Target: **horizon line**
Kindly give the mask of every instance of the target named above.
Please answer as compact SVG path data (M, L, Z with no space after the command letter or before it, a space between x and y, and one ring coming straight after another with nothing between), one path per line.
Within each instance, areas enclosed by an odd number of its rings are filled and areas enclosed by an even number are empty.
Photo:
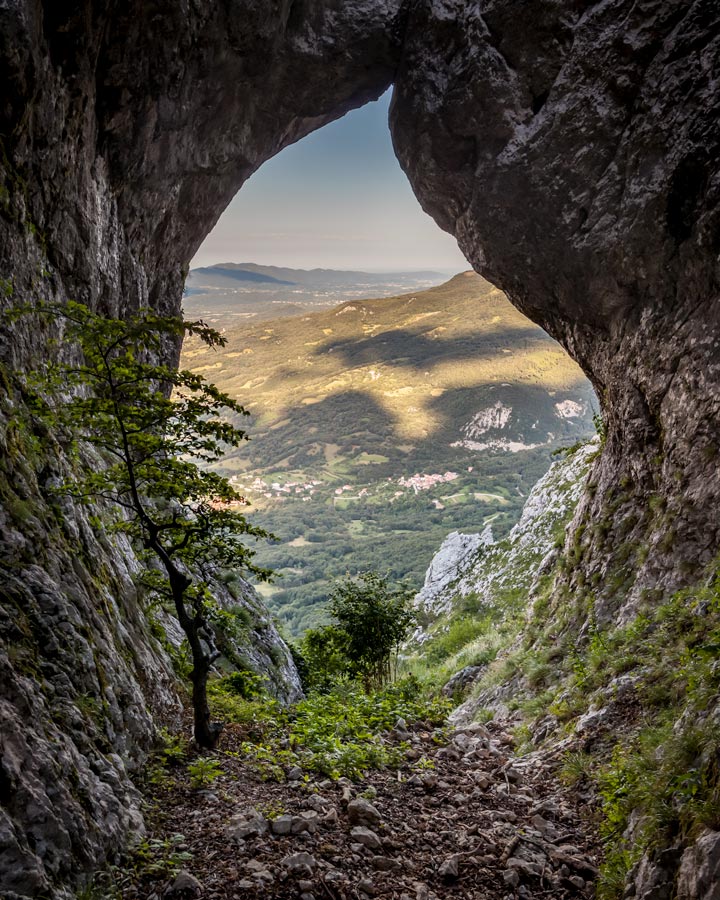
M474 271L468 263L468 268L459 270L455 267L439 266L430 265L422 268L408 268L401 266L389 268L362 269L353 267L341 268L330 266L314 266L310 268L290 265L280 265L273 263L257 263L250 261L237 262L232 260L225 260L191 267L189 272L210 268L221 267L225 265L246 266L256 266L265 268L288 269L308 273L317 271L332 272L356 272L362 274L410 274L432 272L443 274L451 273L460 274L469 271Z

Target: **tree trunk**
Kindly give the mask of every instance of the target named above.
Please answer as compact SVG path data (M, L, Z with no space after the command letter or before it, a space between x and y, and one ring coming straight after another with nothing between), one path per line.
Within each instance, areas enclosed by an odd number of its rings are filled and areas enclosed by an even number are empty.
M211 663L209 658L202 648L198 634L191 643L193 650L193 668L191 673L194 722L194 737L199 747L206 749L213 749L218 742L222 728L221 723L212 723L207 694L207 685ZM200 652L197 657L194 647L197 643Z
M168 573L174 602L179 622L187 638L192 654L193 668L191 673L194 726L194 738L200 748L207 749L214 749L222 731L222 724L212 723L207 695L207 686L212 660L204 648L200 634L202 625L195 616L188 615L185 605L185 594L191 582L164 554L159 554Z

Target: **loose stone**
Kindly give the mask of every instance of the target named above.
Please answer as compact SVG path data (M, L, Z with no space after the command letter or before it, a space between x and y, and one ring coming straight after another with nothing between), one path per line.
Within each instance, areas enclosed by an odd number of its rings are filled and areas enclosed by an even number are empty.
M357 826L351 829L351 836L354 841L366 847L372 851L376 852L382 849L382 842L375 832L365 827Z

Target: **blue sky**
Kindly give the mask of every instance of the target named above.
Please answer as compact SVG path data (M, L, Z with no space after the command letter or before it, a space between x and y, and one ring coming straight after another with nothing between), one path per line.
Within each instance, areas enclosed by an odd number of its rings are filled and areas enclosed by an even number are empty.
M387 123L390 91L378 101L353 112L287 148L262 166L235 197L196 255L193 266L232 261L306 268L321 267L372 270L440 269L455 272L470 269L452 237L442 232L422 210L394 156Z

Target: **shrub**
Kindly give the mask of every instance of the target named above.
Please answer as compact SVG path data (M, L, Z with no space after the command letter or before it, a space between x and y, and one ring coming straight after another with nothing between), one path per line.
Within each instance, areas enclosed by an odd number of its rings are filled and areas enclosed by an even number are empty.
M339 641L350 664L351 671L361 676L367 689L378 688L387 683L396 675L398 649L407 636L415 617L406 606L415 592L403 587L392 590L387 579L374 572L367 572L355 579L349 579L336 584L331 595L329 607L332 616L336 619L342 636Z
M492 616L487 616L480 618L474 618L470 616L464 616L453 621L445 632L432 639L425 654L425 658L431 663L440 663L452 656L474 640L488 633L492 624Z
M247 700L257 697L262 693L262 678L255 672L248 669L234 672L219 679L218 688Z
M309 689L324 692L331 690L333 685L350 672L351 664L348 654L348 640L344 631L335 625L328 625L307 631L302 642L302 655L306 665L306 684Z
M443 722L450 708L448 701L427 694L415 678L408 678L386 686L379 691L368 693L352 682L336 687L327 695L312 695L297 705L295 718L290 728L290 743L305 768L335 777L343 776L360 779L368 769L399 765L404 759L403 748L394 747L382 740L382 732L392 728L400 717L410 722L423 720L438 724Z
M214 783L215 780L223 775L224 771L217 760L211 757L200 757L188 764L187 769L190 776L190 780L192 788L199 788L206 787Z

